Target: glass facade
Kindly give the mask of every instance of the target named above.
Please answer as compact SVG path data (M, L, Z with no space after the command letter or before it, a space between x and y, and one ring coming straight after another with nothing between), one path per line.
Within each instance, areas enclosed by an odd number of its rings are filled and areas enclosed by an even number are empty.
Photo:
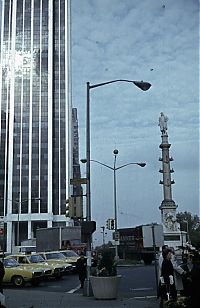
M70 173L70 155L69 132L71 111L70 92L70 57L69 48L70 3L66 0L3 0L1 7L0 74L0 106L1 110L0 127L0 216L4 217L4 223L11 220L11 224L7 223L7 236L11 236L20 216L23 221L32 221L27 230L21 227L20 234L20 240L32 237L36 226L34 225L41 220L45 220L48 226L55 223L63 222L62 216L65 212L65 201L68 196L68 180ZM7 239L7 244L13 246L13 239Z

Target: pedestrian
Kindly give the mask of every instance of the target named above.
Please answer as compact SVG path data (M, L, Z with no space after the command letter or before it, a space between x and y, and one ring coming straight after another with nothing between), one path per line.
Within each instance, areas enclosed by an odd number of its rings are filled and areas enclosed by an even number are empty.
M163 245L162 248L162 250L159 256L158 263L158 272L159 278L161 275L161 270L163 259L163 251L164 251L169 248L168 245Z
M190 260L188 254L184 254L186 255L183 255L182 264L180 265L182 269L183 269L186 274L182 276L183 290L182 292L181 290L181 296L190 297L191 293L191 284L190 269L189 264Z
M168 245L164 245L163 244L162 249L159 255L157 264L157 268L158 282L158 289L157 298L158 298L162 295L160 294L161 288L161 283L160 279L161 275L161 271L163 259L163 253L167 248L168 250Z
M87 259L85 257L84 253L81 252L80 255L79 260L78 258L76 266L79 277L80 282L81 284L81 288L85 287L84 286L84 282L86 278L87 274Z
M3 295L3 290L2 283L5 273L5 271L4 266L2 261L0 259L0 291Z
M200 302L200 264L200 254L197 252L195 252L193 257L192 260L193 267L192 267L190 275L191 279L191 289L190 306L192 308L199 308Z
M174 272L174 279L177 292L179 292L181 296L181 293L182 295L184 289L183 284L183 279L185 279L187 275L186 271L179 265L175 254L175 250L172 248L171 247L172 252L172 256L171 261L173 266Z
M0 308L6 307L5 306L5 297L3 293L3 288L2 284L5 273L5 271L4 266L2 261L0 259Z
M170 299L174 301L178 300L177 299L177 293L174 280L174 272L173 265L171 261L172 256L172 252L170 249L166 248L163 252L162 254L163 256L163 260L161 269L161 273L160 282L161 280L160 290L159 294L161 298L160 305L160 307L164 307L163 306L164 301L166 301Z

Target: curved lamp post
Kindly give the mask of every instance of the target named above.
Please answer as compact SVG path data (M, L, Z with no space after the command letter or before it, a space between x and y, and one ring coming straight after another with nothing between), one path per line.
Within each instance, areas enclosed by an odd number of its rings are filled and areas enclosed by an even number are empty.
M118 167L116 167L116 161L117 155L119 152L116 148L113 152L114 156L114 160L113 167L110 166L99 161L95 160L92 159L91 161L99 164L113 171L113 184L114 202L114 212L115 228L115 232L117 232L118 223L117 206L117 193L116 176L116 171L130 165L137 165L141 167L145 167L146 165L146 163L142 162L133 162L127 163ZM116 241L115 242L115 255L117 261L118 259L118 247Z
M90 178L90 90L98 87L113 83L120 82L125 82L132 83L143 91L147 91L151 86L152 85L148 82L123 79L115 79L117 80L113 80L97 84L95 84L91 85L90 82L87 82L87 87L86 108L86 161L87 159L86 166L86 175L87 179L86 192L86 219L87 221L91 221L91 199ZM87 239L87 255L88 259L87 272L87 294L89 297L89 281L91 262L91 249L92 237L90 234Z

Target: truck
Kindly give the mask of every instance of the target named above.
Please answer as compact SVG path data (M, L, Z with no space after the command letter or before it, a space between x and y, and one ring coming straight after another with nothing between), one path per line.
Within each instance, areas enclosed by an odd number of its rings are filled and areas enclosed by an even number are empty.
M143 260L145 264L151 264L155 256L156 252L158 252L160 248L164 243L163 226L160 224L148 224L146 225L140 225L133 228L128 228L118 229L119 237L119 242L118 251L120 258L127 259L132 259Z
M75 251L76 252L84 251L86 247L86 244L81 242L81 227L79 226L68 226L64 227L56 226L58 227L44 228L40 228L36 230L36 252L56 251L60 250L71 249Z

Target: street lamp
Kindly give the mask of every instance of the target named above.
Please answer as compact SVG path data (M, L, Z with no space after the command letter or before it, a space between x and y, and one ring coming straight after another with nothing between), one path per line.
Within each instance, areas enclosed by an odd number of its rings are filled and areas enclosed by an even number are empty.
M20 206L24 203L29 201L29 200L33 201L37 201L42 200L38 197L34 197L36 198L26 199L21 201L17 200L12 200L13 203L17 205L17 212L18 210L17 215L18 215L17 218L17 246L21 245L20 244L20 240L19 236L20 232L19 233L20 229L20 218L19 220L20 216ZM11 201L10 199L9 201Z
M127 163L118 167L116 167L116 159L119 152L116 148L113 152L114 156L114 162L113 167L110 166L99 161L91 159L93 160L90 161L95 162L113 171L113 181L114 189L113 187L114 199L114 212L115 228L115 232L117 232L118 221L117 208L117 193L116 176L116 171L130 165L137 165L141 167L145 167L146 165L146 163L142 162L133 162ZM115 257L117 261L118 259L118 248L116 240L115 242Z
M90 82L87 82L87 87L86 108L86 158L87 162L86 163L86 175L87 179L86 192L86 219L87 221L91 221L91 199L90 178L90 90L94 88L117 82L126 82L131 83L138 87L139 88L144 91L147 91L151 86L151 84L147 82L122 79L116 79L118 80L113 80L97 84L91 85ZM87 294L89 297L89 281L91 262L91 241L92 237L90 234L87 238L87 255L88 259L87 266L87 283L88 281L87 290Z

